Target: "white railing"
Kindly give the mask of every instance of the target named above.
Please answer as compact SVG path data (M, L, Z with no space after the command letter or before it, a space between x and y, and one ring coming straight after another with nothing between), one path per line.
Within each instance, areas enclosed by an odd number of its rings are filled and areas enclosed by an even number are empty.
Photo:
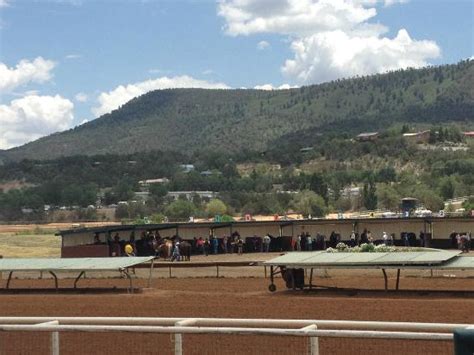
M174 354L183 354L183 343L182 339L184 334L255 335L305 337L309 339L309 354L319 354L319 337L411 340L452 341L454 329L473 327L469 324L423 323L364 321L334 320L318 320L258 319L200 318L185 318L111 317L0 317L0 332L51 332L51 354L59 355L60 351L59 345L61 332L106 332L174 334Z

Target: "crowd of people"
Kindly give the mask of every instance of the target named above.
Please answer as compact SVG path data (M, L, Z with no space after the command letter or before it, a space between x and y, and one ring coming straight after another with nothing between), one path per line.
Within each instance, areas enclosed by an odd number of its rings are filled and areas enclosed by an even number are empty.
M325 235L317 233L313 236L307 232L300 233L296 238L288 237L277 237L267 234L262 237L256 235L242 238L238 231L219 237L212 235L204 237L195 237L191 240L185 241L178 236L162 238L157 231L142 232L140 238L136 241L134 231L126 239L122 239L117 232L113 237L109 235L106 242L101 242L98 233L94 238L94 244L108 244L110 256L154 256L179 260L183 258L182 254L191 255L236 254L259 252L267 253L273 251L303 251L324 250L329 247L335 248L339 242L343 242L351 247L359 246L365 243L382 244L389 246L395 245L395 235L384 232L378 236L374 236L370 230L364 229L360 234L353 230L347 238L342 239L341 234L333 230L327 239ZM401 232L401 241L396 245L430 247L431 234L420 231L418 238L414 232ZM471 246L471 233L459 233L453 232L450 237L452 242L452 247L469 253Z
M471 246L472 236L470 232L465 232L461 233L453 231L450 236L450 237L452 241L452 246L457 248L457 249L462 251L464 253L468 253L471 248Z

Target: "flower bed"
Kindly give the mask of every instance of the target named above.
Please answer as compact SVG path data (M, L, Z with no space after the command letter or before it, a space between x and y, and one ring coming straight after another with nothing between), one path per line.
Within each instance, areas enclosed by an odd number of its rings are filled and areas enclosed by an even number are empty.
M347 252L353 253L374 252L379 252L383 253L390 252L409 252L434 251L431 249L416 247L401 247L387 246L383 244L377 245L372 244L374 243L364 243L359 246L351 247L344 243L342 241L336 245L336 248L327 248L326 252L330 253Z

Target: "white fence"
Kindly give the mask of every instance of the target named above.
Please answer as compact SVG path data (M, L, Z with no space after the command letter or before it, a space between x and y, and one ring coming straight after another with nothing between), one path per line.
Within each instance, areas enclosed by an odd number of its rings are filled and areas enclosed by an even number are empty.
M341 353L359 353L352 347L357 342L365 341L365 345L361 345L360 353L370 353L367 346L380 339L386 342L373 349L374 353L385 353L381 350L391 347L397 353L432 353L426 346L444 353L452 353L453 329L466 328L473 325L464 324L388 322L329 320L242 319L214 318L185 318L73 317L0 317L0 353L27 353L33 352L57 355L64 353L92 353L84 347L91 346L92 351L103 354L114 343L136 341L132 346L135 353L150 353L142 347L136 337L126 337L132 334L139 334L149 341L156 335L169 335L160 339L157 353L191 354L212 353L266 353L303 353L314 354L337 353L338 346L343 344ZM244 349L234 344L235 337L223 343L215 342L217 336L241 336L245 340L248 336L258 339ZM197 335L212 335L214 339L210 345L203 345L202 338L191 338ZM343 343L339 339L337 344L320 346L320 342L330 338L345 339ZM12 345L16 337L5 339L2 335L23 334L24 338L17 338L17 345ZM401 347L401 344L416 340L421 347L417 350L414 346ZM43 344L41 348L31 348L27 341L35 342L35 338L37 344ZM120 334L116 341L104 336L104 334ZM10 350L2 350L2 346L8 344ZM69 335L82 334L80 338L74 338ZM93 335L100 337L93 341L89 340ZM291 342L276 343L291 338ZM40 336L47 337L47 341L40 340ZM185 345L189 336L188 349ZM278 352L271 346L278 346ZM124 353L130 353L123 346ZM265 344L259 339L266 338ZM17 347L26 347L24 351ZM325 346L330 350L324 351ZM389 339L393 343L386 343ZM101 350L102 344L105 348Z

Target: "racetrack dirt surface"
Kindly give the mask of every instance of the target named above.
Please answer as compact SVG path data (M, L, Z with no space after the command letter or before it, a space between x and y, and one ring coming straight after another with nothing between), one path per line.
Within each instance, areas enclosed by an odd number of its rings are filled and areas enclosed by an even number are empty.
M153 278L152 288L146 288L146 279L135 280L135 285L144 287L143 292L135 294L114 293L58 294L0 294L0 316L132 316L155 317L200 317L326 319L464 323L474 323L474 296L465 297L424 293L401 294L377 292L350 296L343 292L302 292L284 290L282 279L277 279L277 293L267 292L269 280L262 277L220 278L208 277L204 278ZM61 354L170 354L175 349L170 335L149 334L61 333ZM308 341L304 338L267 336L184 335L184 354L298 354L307 353ZM320 354L452 354L452 345L448 342L380 340L337 338L320 339ZM0 354L42 354L49 352L49 339L46 333L0 334ZM400 285L406 289L474 290L474 278L418 277L402 277ZM331 277L319 279L317 283L341 287L362 287L368 289L383 289L383 277L375 273L363 274L356 272L345 273L331 271ZM121 279L87 279L80 282L80 288L115 286L126 287L128 281ZM52 287L52 279L38 280L14 280L14 288ZM73 281L69 279L60 279L60 286L70 286ZM395 283L392 275L389 284Z

